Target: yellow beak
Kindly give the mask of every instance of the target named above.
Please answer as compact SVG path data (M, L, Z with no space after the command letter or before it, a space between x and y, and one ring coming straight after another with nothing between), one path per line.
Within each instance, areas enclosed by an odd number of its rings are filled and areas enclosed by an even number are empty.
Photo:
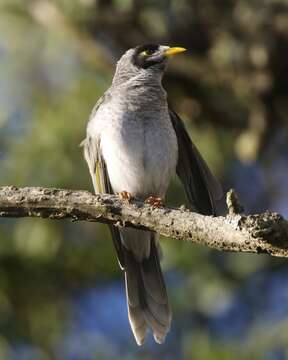
M172 47L168 49L164 52L164 55L170 57L168 56L173 56L175 55L183 52L187 50L186 49L182 47Z

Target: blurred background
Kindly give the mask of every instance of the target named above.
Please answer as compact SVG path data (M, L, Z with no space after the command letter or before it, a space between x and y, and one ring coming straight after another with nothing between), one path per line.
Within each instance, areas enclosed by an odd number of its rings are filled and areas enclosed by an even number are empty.
M231 187L235 187L248 214L272 209L288 217L288 143L287 139L288 115L288 0L48 0L0 0L0 185L60 187L93 190L79 144L84 137L87 120L94 103L110 84L116 60L126 49L141 43L153 42L187 47L188 52L172 60L164 81L171 105L182 117L195 143L227 191ZM128 325L124 288L124 278L118 266L106 226L96 224L49 221L32 219L0 220L0 360L17 360L168 359L200 360L257 359L288 359L288 261L261 255L224 253L162 238L164 253L163 267L174 316L171 330L164 345L156 345L150 335L144 347L138 348ZM168 204L179 205L185 201L179 184L176 180L169 191Z

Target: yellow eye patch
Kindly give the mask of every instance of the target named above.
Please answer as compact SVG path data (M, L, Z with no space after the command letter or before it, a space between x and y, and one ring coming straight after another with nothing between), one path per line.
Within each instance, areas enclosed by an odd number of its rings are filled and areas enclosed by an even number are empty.
M155 52L152 50L145 50L141 52L140 55L143 56L149 56L153 54Z

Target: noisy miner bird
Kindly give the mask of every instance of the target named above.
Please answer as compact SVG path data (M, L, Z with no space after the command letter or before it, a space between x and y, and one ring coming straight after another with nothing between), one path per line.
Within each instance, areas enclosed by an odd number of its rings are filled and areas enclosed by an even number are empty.
M215 214L215 203L222 195L221 187L210 171L191 140L181 120L175 112L168 107L166 93L161 83L169 58L186 50L185 48L148 44L129 49L118 61L112 84L99 100L93 110L87 126L87 136L83 143L85 156L96 193L118 193L128 199L132 196L140 198L155 206L159 206L164 198L172 176L176 172L183 184L190 203L194 210L206 215ZM119 228L111 225L110 227L119 262L125 274L128 314L132 330L138 345L143 345L148 327L152 330L156 342L161 344L170 328L171 313L164 281L159 262L160 248L157 235L153 232L129 228Z

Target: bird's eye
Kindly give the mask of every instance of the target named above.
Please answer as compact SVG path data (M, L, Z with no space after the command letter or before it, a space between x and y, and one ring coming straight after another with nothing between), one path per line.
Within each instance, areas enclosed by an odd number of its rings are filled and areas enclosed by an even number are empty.
M152 55L155 51L150 49L146 50L145 50L140 53L141 56L148 56Z

